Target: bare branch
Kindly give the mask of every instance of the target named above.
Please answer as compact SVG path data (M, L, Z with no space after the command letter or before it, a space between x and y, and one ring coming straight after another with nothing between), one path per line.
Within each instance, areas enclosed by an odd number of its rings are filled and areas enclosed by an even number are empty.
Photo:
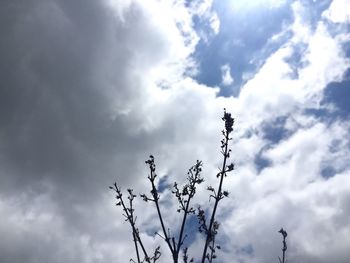
M153 200L155 204L158 216L161 226L165 240L172 254L173 256L176 248L174 244L173 246L170 240L170 235L167 233L163 219L160 209L159 204L159 196L158 191L155 185L155 178L157 177L156 170L156 166L154 160L154 158L151 154L149 158L145 163L149 165L150 173L148 177L149 181L151 182L151 186L152 188L150 192L153 198Z
M134 240L135 250L137 255L138 263L141 263L137 242L139 243L144 254L144 259L145 257L146 262L150 263L149 257L147 252L145 248L139 235L139 232L136 226L136 219L134 216L133 201L136 196L135 194L134 196L132 189L127 190L129 194L128 197L129 203L129 207L126 206L123 197L122 193L116 182L113 184L114 185L109 187L110 189L115 191L116 192L117 206L121 206L125 214L123 215L127 218L125 220L129 222L132 229L133 238Z
M219 228L219 224L215 218L219 201L229 196L229 192L223 189L223 181L228 172L234 171L234 163L228 164L228 159L230 158L231 150L228 146L230 139L230 135L233 130L234 119L225 109L223 119L225 127L222 133L224 137L221 141L221 153L223 156L223 161L222 166L216 176L219 180L218 188L214 189L211 185L206 188L210 192L209 199L214 198L214 204L210 216L210 220L207 222L205 211L200 207L196 211L191 202L196 193L197 186L205 180L201 176L202 167L203 165L201 161L197 161L187 172L187 182L181 187L175 181L172 191L178 202L177 212L182 214L181 224L177 235L172 235L169 228L166 228L160 206L160 194L156 186L156 167L154 158L151 154L146 162L149 168L148 180L150 181L151 187L150 194L141 194L140 197L146 202L154 202L157 213L162 233L154 233L161 237L166 243L172 255L174 263L178 263L181 250L187 237L186 230L186 223L190 214L196 214L199 222L199 231L205 235L205 242L201 262L207 261L210 263L217 257L216 252L221 247L216 244L216 237ZM136 197L133 193L133 189L128 189L127 204L125 202L121 191L116 183L109 188L116 192L117 206L121 206L126 221L128 221L132 229L133 238L137 259L137 263L147 262L148 263L154 263L160 258L161 254L159 245L152 253L147 253L140 237L139 231L136 225L136 219L133 202ZM187 246L183 251L182 259L184 263L193 263L195 259L188 257ZM141 260L140 252L145 256ZM130 261L136 263L132 258Z

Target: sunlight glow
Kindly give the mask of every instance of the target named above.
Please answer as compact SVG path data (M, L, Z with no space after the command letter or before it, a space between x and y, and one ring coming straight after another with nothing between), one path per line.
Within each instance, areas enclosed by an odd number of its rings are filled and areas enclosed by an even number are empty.
M233 10L235 11L240 10L254 9L259 8L277 8L284 4L287 1L285 0L229 0L228 3L229 7Z

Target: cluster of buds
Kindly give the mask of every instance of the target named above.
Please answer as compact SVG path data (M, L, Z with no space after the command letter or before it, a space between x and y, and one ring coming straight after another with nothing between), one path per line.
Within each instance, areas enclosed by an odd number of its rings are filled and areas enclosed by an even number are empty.
M204 180L201 176L200 174L202 170L202 162L198 160L197 160L196 164L191 167L187 173L188 177L187 176L188 183L186 184L182 187L182 191L178 188L178 184L175 182L173 186L174 190L172 192L176 197L178 200L180 206L177 212L179 212L182 210L187 213L193 213L195 212L193 208L187 206L187 203L192 199L196 192L196 185L201 183L205 181Z
M279 256L279 262L282 263L286 263L287 261L285 259L285 255L287 248L286 238L288 234L287 233L282 227L278 232L282 234L283 238L283 239L282 243L283 241L282 254L282 260Z
M227 113L225 108L224 111L224 117L222 119L225 123L225 129L228 135L229 134L233 131L233 129L234 120L231 116L231 113Z
M211 195L210 193L209 199L210 201L210 198L218 199L219 200L229 196L229 192L225 190L221 191L217 194L217 193L213 187L212 186L208 186L207 189L209 191L213 193Z
M287 233L282 227L278 232L282 234L283 238L283 246L282 250L284 253L287 249L287 246L286 241Z
M211 245L209 245L210 255L209 252L206 256L210 263L214 260L213 259L217 258L216 251L221 249L221 246L215 244L215 236L217 235L220 224L216 221L214 221L213 228L211 235L212 236Z
M206 219L205 212L201 207L198 207L197 217L198 219L199 224L198 231L201 233L205 232L204 233L206 236L208 233L208 228L206 223Z
M148 164L150 169L151 173L154 173L156 168L154 160L154 156L152 155L150 155L148 160L144 162L147 164Z

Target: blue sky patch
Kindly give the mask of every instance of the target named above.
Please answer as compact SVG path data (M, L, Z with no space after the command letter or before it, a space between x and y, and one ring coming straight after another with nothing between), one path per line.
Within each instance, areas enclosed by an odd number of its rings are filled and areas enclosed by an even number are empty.
M321 176L326 179L333 177L336 173L336 170L331 166L328 166L324 167L321 171Z
M159 192L160 193L165 192L163 191L172 187L172 185L168 180L168 175L163 175L165 176L161 176L159 179L157 188Z
M345 80L341 82L333 82L329 84L325 90L324 96L323 103L331 103L335 105L337 109L336 110L335 114L339 117L343 119L347 119L349 118L350 106L350 71L349 69L346 75L346 80Z
M285 5L275 9L266 8L257 10L254 9L239 13L234 10L227 7L228 3L219 1L214 4L213 10L217 12L220 18L221 24L219 34L210 39L206 42L202 40L198 45L194 56L199 65L200 71L196 78L198 82L211 86L220 86L222 79L220 67L227 63L231 68L231 75L235 82L230 86L221 88L220 96L238 96L241 87L247 80L244 75L246 73L254 73L269 55L276 51L279 46L275 44L267 43L272 36L278 33L282 30L284 24L288 24L292 22L292 12L290 6ZM193 21L198 28L203 26L197 18Z
M258 174L264 169L272 165L271 161L266 158L263 157L263 151L261 151L255 156L254 160L254 164L257 170Z
M263 122L262 125L261 130L263 134L263 139L269 140L271 144L276 144L280 142L283 139L289 136L289 131L284 127L287 119L287 116L281 116L270 122Z

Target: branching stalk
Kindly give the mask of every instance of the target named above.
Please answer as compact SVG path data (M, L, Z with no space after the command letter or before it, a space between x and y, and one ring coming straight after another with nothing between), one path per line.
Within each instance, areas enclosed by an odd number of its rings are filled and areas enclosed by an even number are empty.
M172 255L174 263L178 263L181 249L187 236L185 229L189 214L196 214L195 210L190 204L196 192L196 186L204 181L200 174L202 170L202 162L197 160L196 164L189 169L187 178L188 182L183 187L181 191L175 181L172 192L176 197L179 204L178 212L183 212L181 224L176 241L175 236L170 233L170 229L166 228L161 211L159 202L160 196L155 182L157 176L154 158L151 154L150 157L145 163L148 164L150 171L148 178L151 184L151 194L149 197L145 194L140 195L145 202L149 201L154 202L163 234L157 233L166 243ZM225 128L222 132L225 138L221 141L221 153L224 157L222 167L220 171L217 175L220 181L217 190L210 186L206 189L211 191L210 198L214 198L215 201L209 223L207 224L204 210L199 207L197 215L200 224L199 231L205 233L206 239L203 250L202 263L207 259L211 263L216 257L215 251L221 247L215 244L215 237L219 227L219 223L215 219L219 201L228 196L228 192L223 190L223 181L227 174L235 168L233 164L227 165L227 160L229 159L231 150L229 149L228 144L231 139L230 134L233 130L233 125L234 121L230 114L225 111L222 119L225 123ZM150 257L145 248L140 237L138 228L136 226L136 218L134 215L133 200L137 196L133 194L132 189L128 189L128 196L129 202L128 207L124 202L121 191L116 183L110 188L116 192L117 206L121 206L124 212L124 215L131 226L136 255L137 257L137 263L155 263L161 255L159 246L155 249L152 257ZM184 263L190 263L195 261L192 257L188 262L188 257L187 248L184 248L182 256ZM140 254L141 250L145 258L142 260ZM209 247L210 253L207 253ZM130 261L135 262L132 258Z
M150 170L150 174L148 178L150 180L152 188L151 193L153 199L147 199L153 201L155 204L159 220L160 220L161 227L163 232L164 238L173 256L174 260L176 259L174 258L175 252L175 244L172 245L170 241L171 240L166 230L162 215L160 210L159 203L159 196L158 191L155 185L155 177L156 179L155 167L154 158L151 154L150 158L146 162L149 166ZM146 198L148 198L144 195L142 195L142 197Z
M129 198L128 196L130 206L131 207L127 208L123 199L121 191L118 187L117 183L113 183L115 184L109 188L113 190L117 193L116 198L116 199L120 201L115 205L120 206L121 206L125 214L126 219L130 224L132 231L134 239L134 243L138 261L138 263L142 263L141 262L139 254L137 242L139 243L143 252L145 259L147 263L151 263L147 252L145 248L139 235L139 231L136 227L136 221L133 214L134 210L132 206L132 202L135 196L133 194L131 189L128 189L129 194Z
M226 175L226 172L233 170L233 164L227 166L226 164L230 154L229 155L230 149L228 148L228 144L231 139L229 135L233 130L233 125L234 121L230 114L225 111L223 119L225 122L225 128L223 131L224 139L221 147L225 149L222 152L224 157L222 167L218 176L220 179L219 186L215 196L215 201L213 209L210 220L205 243L203 251L202 258L201 262L204 263L206 258L208 258L207 254L207 250L210 243L214 237L213 228L215 220L215 217L219 201L227 194L224 194L222 190L223 180Z
M191 200L194 196L196 189L196 184L199 184L203 182L203 180L204 179L200 178L200 175L202 163L203 162L197 161L196 165L192 167L189 171L190 177L188 178L189 182L189 186L190 192L187 197L186 206L184 210L183 218L180 231L177 247L176 252L177 259L179 254L179 253L184 241L183 237L187 215L191 213L194 213L194 209L190 209L190 202ZM195 174L192 174L194 170Z

